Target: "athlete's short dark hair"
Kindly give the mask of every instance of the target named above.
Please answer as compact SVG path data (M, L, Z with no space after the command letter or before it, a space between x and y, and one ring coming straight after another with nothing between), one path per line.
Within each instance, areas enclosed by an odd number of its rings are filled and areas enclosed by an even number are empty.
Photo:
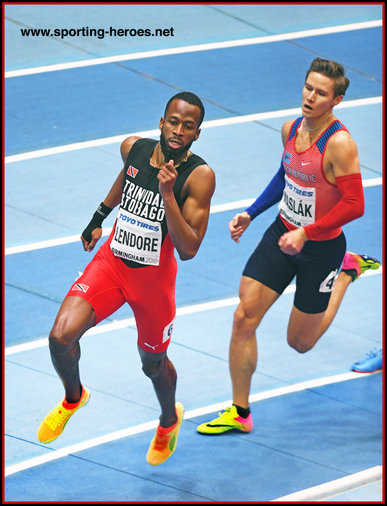
M164 116L166 116L167 111L170 104L173 100L178 99L185 101L190 104L199 107L201 114L199 123L198 127L202 123L205 113L204 105L198 96L191 92L183 91L185 92L180 92L169 99L169 100L166 105L165 110Z
M327 77L335 79L335 84L334 91L335 97L340 95L344 95L351 81L346 77L344 67L339 63L331 60L327 60L320 58L315 58L312 62L310 67L307 71L305 81L306 81L310 73L313 72L319 73L324 75Z

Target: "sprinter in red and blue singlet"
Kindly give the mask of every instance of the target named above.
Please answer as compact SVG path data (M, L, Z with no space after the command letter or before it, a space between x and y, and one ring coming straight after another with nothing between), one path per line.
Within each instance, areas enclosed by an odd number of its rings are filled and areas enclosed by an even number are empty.
M249 398L251 379L257 364L257 344L256 331L263 317L293 279L296 278L294 302L287 329L288 344L302 354L310 350L330 325L351 282L368 268L377 268L379 264L375 259L346 252L346 241L341 226L363 215L364 209L364 197L356 145L348 131L331 111L343 98L349 83L343 66L337 62L316 58L307 71L302 94L302 116L293 121L287 121L282 128L283 153L280 168L264 191L244 213L237 213L229 225L232 240L239 242L246 229L257 216L278 202L279 213L275 221L264 233L244 269L239 289L240 301L235 311L229 353L234 404L213 421L199 425L198 432L205 434L218 434L232 430L247 432L252 431L253 423L249 405Z

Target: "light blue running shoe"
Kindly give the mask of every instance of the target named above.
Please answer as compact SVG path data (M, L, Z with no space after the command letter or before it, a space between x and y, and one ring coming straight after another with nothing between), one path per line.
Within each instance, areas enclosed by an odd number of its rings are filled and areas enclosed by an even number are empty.
M360 361L353 364L351 368L354 372L366 373L375 372L381 370L383 366L383 350L381 349L377 351L373 350L367 354L366 358Z

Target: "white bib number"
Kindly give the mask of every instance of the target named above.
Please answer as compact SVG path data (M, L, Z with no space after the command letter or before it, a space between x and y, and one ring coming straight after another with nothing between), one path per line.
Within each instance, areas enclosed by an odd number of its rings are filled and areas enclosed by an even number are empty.
M314 223L315 219L316 195L316 188L303 187L297 184L286 175L285 176L285 187L283 193L282 199L278 206L281 216L288 222L297 227L302 227Z
M140 218L122 209L119 209L115 226L114 236L113 236L110 247L114 255L122 258L146 265L159 265L162 239L162 234L161 225L157 222L153 222L144 218Z

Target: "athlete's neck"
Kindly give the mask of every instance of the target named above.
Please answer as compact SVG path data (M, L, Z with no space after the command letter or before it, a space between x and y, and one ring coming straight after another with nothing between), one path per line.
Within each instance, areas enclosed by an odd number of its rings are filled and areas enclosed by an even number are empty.
M170 160L166 160L160 144L160 141L156 146L151 157L150 164L158 168L160 168L165 164ZM187 152L184 152L178 159L174 161L174 165L177 169L181 164L185 162L191 154L190 150L187 150Z
M302 129L306 131L310 134L314 134L318 131L322 130L324 128L332 121L333 117L334 117L332 111L326 118L317 122L315 122L309 119L304 117L303 121L302 122Z

